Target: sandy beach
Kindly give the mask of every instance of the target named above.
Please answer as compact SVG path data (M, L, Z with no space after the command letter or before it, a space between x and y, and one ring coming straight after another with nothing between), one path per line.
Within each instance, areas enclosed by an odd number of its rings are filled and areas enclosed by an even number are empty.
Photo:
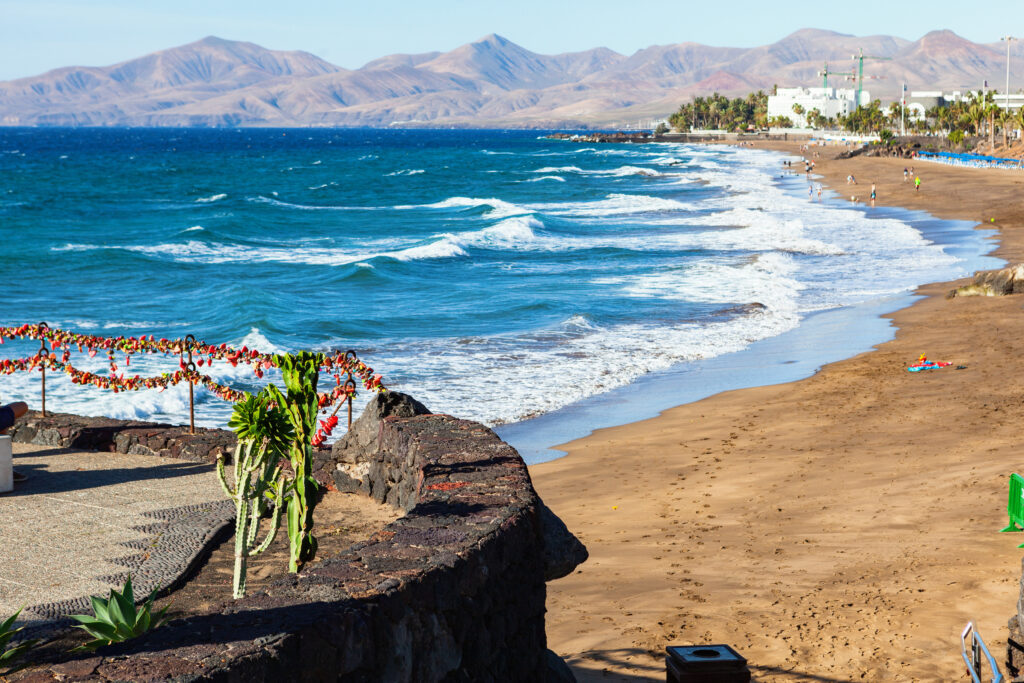
M798 382L729 392L670 410L655 419L603 430L563 446L567 457L530 468L538 493L587 545L591 558L572 575L548 584L548 645L569 662L579 680L665 680L664 647L671 644L728 643L747 658L756 681L959 680L965 677L958 634L973 619L999 663L1004 660L1006 623L1016 606L1024 534L997 534L1006 523L1007 477L1024 467L1020 431L1024 402L1020 378L1024 373L1024 297L944 298L948 290L965 281L922 286L918 303L892 315L896 339ZM998 256L1014 264L1024 259L1024 172L957 168L918 161L921 190L902 180L907 160L871 158L832 160L839 149L822 148L815 169L825 186L866 201L874 181L879 203L924 210L939 218L970 220L1000 230ZM955 366L911 374L904 367L922 353ZM797 143L772 145L797 154ZM858 179L857 187L845 184L849 173Z

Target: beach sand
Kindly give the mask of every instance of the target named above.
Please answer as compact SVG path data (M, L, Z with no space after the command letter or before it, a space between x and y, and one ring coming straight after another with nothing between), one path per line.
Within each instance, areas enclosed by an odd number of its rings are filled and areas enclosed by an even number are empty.
M944 299L944 294L963 281L922 286L923 300L890 316L897 329L895 339L798 382L729 392L672 409L653 419L603 430L560 447L568 456L530 468L537 491L588 547L591 558L572 575L548 584L548 646L568 661L579 680L665 680L665 645L728 643L747 658L756 681L961 680L967 675L960 654L959 631L972 619L1000 664L1005 660L1006 621L1015 612L1024 534L998 534L1006 522L1007 476L1024 468L1024 385L1024 296ZM1024 172L956 168L919 161L920 193L902 179L907 160L871 158L832 160L838 149L823 148L815 172L842 196L867 198L874 181L880 203L924 210L938 217L972 220L1001 231L999 256L1013 264L1024 259ZM922 354L968 367L909 373L904 367ZM796 153L797 145L781 143L772 147ZM848 173L857 177L858 186L846 186Z

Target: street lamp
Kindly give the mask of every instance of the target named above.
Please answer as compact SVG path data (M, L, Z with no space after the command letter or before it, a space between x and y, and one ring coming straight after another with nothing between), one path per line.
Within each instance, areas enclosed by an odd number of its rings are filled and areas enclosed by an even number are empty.
M1017 39L1009 34L1000 38L1000 40L1005 41L1007 45L1006 81L1005 99L1004 99L1006 111L1009 111L1009 83L1010 61L1010 42Z

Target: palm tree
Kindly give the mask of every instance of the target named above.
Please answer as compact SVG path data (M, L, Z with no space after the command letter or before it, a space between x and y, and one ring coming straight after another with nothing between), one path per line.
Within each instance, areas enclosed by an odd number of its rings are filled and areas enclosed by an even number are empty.
M1007 110L1003 110L1001 109L998 116L998 122L1000 125L1003 135L1003 146L1008 148L1009 142L1009 124L1014 116Z

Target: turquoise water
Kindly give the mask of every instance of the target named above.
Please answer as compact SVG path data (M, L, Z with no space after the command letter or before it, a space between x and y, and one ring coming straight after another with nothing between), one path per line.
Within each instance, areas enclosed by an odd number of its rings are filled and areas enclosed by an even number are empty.
M433 409L498 425L546 414L666 372L676 372L793 331L814 315L863 307L905 294L921 283L957 278L978 267L988 247L978 231L941 229L928 217L808 199L804 177L781 175L780 155L756 150L678 145L592 145L544 140L534 131L0 129L0 271L7 296L0 323L38 322L94 334L154 334L276 350L354 348L392 387L414 394ZM62 411L181 422L187 419L186 390L108 395L55 379L48 381L48 407ZM0 377L3 399L38 403L38 376ZM200 391L198 423L223 426L230 407ZM254 388L252 376L226 365L212 374L240 388ZM178 364L149 358L132 364L142 375ZM0 348L3 357L26 355L31 346L9 343ZM101 370L98 359L75 359L76 366Z

